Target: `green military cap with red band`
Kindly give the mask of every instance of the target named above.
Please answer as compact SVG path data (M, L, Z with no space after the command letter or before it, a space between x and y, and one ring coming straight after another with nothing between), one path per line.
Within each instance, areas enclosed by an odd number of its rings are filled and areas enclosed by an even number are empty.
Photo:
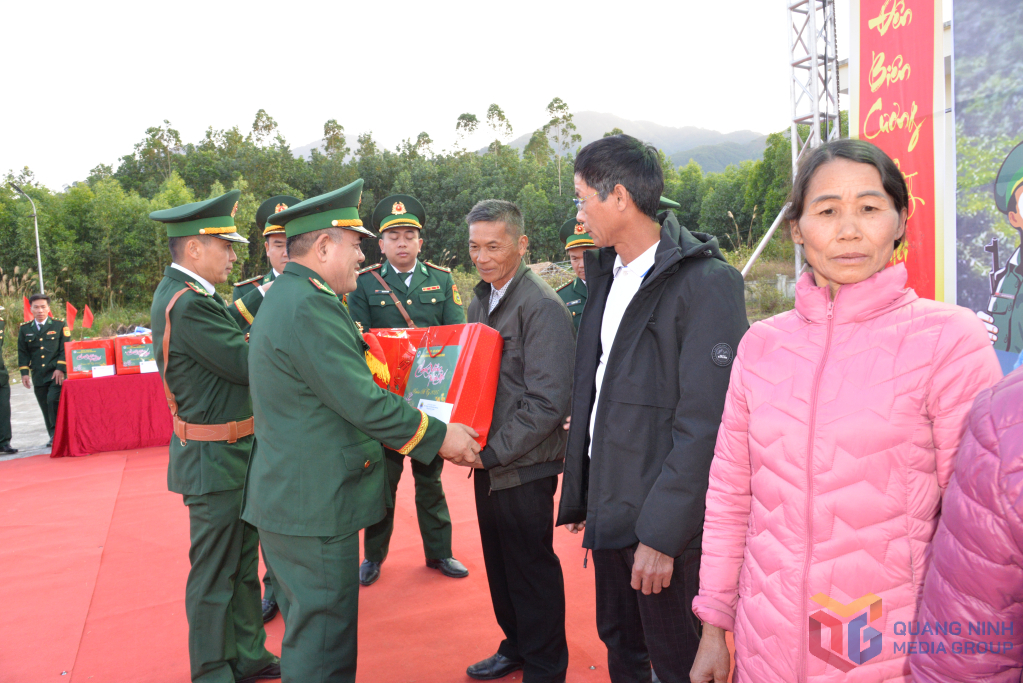
M366 236L373 237L377 236L364 227L359 212L364 181L359 179L341 188L303 201L269 217L267 225L284 226L287 238L310 232L335 227L354 231Z
M246 238L238 234L234 220L241 192L236 189L222 195L207 200L191 203L168 209L156 211L149 214L150 219L166 224L167 237L184 237L202 235L210 235L230 242L249 243Z

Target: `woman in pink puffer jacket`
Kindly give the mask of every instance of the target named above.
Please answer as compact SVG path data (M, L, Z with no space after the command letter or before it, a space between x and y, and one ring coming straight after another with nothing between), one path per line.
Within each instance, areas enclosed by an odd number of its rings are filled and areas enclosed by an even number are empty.
M691 681L726 681L729 664L724 631L734 631L736 681L754 683L909 681L908 637L897 637L894 624L914 620L926 566L926 556L969 407L977 393L995 382L1002 374L984 328L969 310L920 298L908 288L904 264L884 269L905 231L909 200L905 182L893 161L871 143L842 139L816 148L800 167L787 215L794 241L802 245L814 273L803 275L796 288L796 309L753 325L741 342L733 368L708 488L699 594L692 606L705 625Z
M997 683L1020 682L1023 669L1023 370L1018 370L979 396L969 416L967 430L956 458L955 470L943 502L943 510L932 548L931 566L927 574L919 617L905 629L917 634L915 652L910 658L915 683L978 681Z

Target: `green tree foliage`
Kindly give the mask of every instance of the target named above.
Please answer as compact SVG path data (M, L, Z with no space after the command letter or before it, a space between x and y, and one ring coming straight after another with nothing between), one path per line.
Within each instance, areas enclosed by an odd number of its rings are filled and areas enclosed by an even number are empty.
M530 240L530 261L565 261L565 254L557 234L563 220L575 214L570 183L577 135L568 106L556 97L548 107L549 122L535 132L523 153L502 143L514 130L500 106L492 104L484 120L494 139L485 153L434 152L432 139L425 131L389 150L378 145L369 132L358 135L351 150L343 125L333 118L325 123L322 150L314 149L307 158L296 157L271 116L260 109L249 131L208 129L199 141L184 143L169 122L148 129L131 154L123 155L116 169L99 164L86 179L56 193L38 184L27 167L5 179L20 184L37 203L46 288L81 308L145 308L169 260L164 226L148 219L148 213L237 189L242 191L235 223L251 244L238 246L239 264L233 276L240 280L266 271L262 227L253 223L259 202L278 193L304 198L321 194L361 178L365 182L360 214L367 225L377 200L398 191L418 196L427 210L423 259L470 271L465 216L476 202L492 197L515 201L523 211ZM719 236L723 247L760 238L786 199L790 181L788 133L770 136L763 160L730 167L723 173L705 175L695 161L677 169L663 153L664 195L682 204L678 218L687 228ZM34 233L30 205L6 184L0 185L0 268L4 274L19 269L26 290L37 287ZM484 122L472 113L461 116L455 126L469 136ZM375 239L363 242L368 265L381 257Z

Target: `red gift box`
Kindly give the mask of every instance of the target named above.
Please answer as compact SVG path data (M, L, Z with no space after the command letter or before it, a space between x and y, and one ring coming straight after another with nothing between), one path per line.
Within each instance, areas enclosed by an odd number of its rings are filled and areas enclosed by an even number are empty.
M457 422L471 427L480 435L476 441L485 447L492 418L504 341L497 331L479 323L409 329L371 329L381 342L392 378L391 390L402 395L413 407L450 422Z
M143 361L156 359L151 336L146 335L116 337L115 342L115 352L116 374L140 374L140 366Z
M67 379L92 378L92 367L108 365L114 365L114 338L100 338L65 342L65 358L67 370Z

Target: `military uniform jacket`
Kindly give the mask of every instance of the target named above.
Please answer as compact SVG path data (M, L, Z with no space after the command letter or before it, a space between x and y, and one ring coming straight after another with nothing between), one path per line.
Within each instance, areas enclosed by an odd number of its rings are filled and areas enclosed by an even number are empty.
M9 374L4 361L2 353L0 353L0 388L9 385ZM4 319L0 316L0 350L1 352L5 335L5 329L6 323Z
M405 285L405 275L397 273L392 265L388 262L364 269L359 275L356 290L347 296L347 301L352 319L362 325L366 332L371 328L407 328L407 324L390 295L392 291L402 304L416 326L423 327L464 323L466 319L461 299L449 270L427 263L417 262L409 287ZM374 272L379 273L388 286L383 287L374 276Z
M572 315L574 328L577 332L587 297L587 288L585 282L579 278L555 290L564 302Z
M272 270L269 274L253 278L235 284L231 303L228 309L232 316L238 323L243 332L248 332L253 320L262 302L263 295L258 286L274 280Z
M19 368L22 376L31 375L33 385L39 387L52 383L54 370L66 371L66 365L64 347L65 339L71 335L63 321L48 317L38 330L34 319L22 324L19 329L18 346Z
M988 312L994 320L994 325L999 328L998 339L994 344L995 350L1017 353L1023 349L1023 309L1016 308L1023 305L1023 269L1020 265L1020 251L1018 247L1009 259L989 301Z
M166 380L178 404L180 419L195 424L220 424L247 419L253 415L249 393L248 348L238 323L218 293L209 294L185 272L168 267L155 293L151 310L154 347L160 372ZM169 451L168 490L185 495L196 495L242 488L252 446L253 436L241 438L236 443L191 441L182 444L180 439L172 435ZM166 308L174 294L183 289L188 291L177 300L170 317L172 326L168 366L164 367L162 349Z
M445 424L416 410L397 395L378 387L365 361L366 346L346 308L315 271L290 261L270 291L251 332L249 362L255 423L256 443L247 477L242 516L248 523L275 533L300 536L345 536L384 518L387 483L381 443L426 464L435 458L447 432Z

